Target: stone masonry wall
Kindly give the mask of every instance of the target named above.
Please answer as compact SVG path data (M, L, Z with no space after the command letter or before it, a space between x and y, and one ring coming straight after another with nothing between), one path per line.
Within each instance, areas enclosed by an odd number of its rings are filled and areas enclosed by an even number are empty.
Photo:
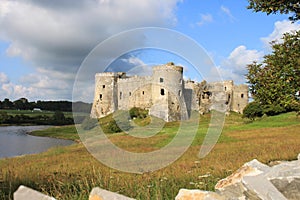
M109 72L96 74L95 91L95 95L91 113L91 117L96 118L103 117L117 110L128 110L133 107L138 107L149 110L149 114L163 119L166 121L175 121L188 119L192 109L204 113L214 110L242 112L244 108L248 103L248 89L247 85L234 85L233 81L225 81L212 83L188 81L183 80L183 67L174 65L172 62L164 65L154 66L152 76L135 76L129 77L123 72Z

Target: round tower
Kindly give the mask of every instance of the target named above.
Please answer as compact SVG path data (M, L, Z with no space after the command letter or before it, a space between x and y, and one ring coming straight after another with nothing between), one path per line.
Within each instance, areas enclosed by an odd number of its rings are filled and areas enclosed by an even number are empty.
M165 121L172 121L186 119L187 117L182 115L182 110L187 108L182 108L184 103L183 92L184 84L183 77L183 67L179 66L175 66L174 63L166 63L168 64L153 67L152 86L152 101L153 105L150 110L150 114L165 119Z

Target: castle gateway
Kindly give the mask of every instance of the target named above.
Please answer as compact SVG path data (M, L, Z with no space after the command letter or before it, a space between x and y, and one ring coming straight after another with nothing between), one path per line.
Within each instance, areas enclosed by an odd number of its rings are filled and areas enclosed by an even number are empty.
M152 76L128 76L123 72L111 72L97 73L95 76L95 95L91 113L91 117L96 118L100 118L119 110L129 110L130 108L137 107L149 110L149 114L156 117L161 118L166 121L171 121L184 120L189 118L191 111L197 111L201 113L206 113L213 109L227 112L232 111L241 113L248 103L248 85L234 85L233 81L227 81L208 83L205 80L200 83L183 79L183 67L174 65L172 62L164 65L154 66Z

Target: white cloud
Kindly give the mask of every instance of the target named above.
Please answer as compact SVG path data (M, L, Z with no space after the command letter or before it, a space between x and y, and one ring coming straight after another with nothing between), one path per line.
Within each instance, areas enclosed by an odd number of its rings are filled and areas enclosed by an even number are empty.
M6 74L2 72L0 72L0 84L4 84L9 82L9 80Z
M221 76L225 79L231 79L238 83L242 83L246 81L244 76L247 72L246 66L254 61L260 61L263 57L264 53L256 50L250 50L245 47L245 46L242 45L235 48L226 59L222 62L221 67L218 68Z
M123 59L123 61L133 65L136 66L142 66L146 64L140 59L136 57L130 56L132 57L126 58L128 59Z
M231 22L236 21L236 19L232 14L229 8L226 7L222 5L221 8L220 8L223 13L228 16Z
M213 22L213 16L210 14L201 14L201 20L198 22L197 23L198 26L201 26L207 23L209 23Z
M37 72L22 78L22 83L26 88L12 86L7 86L10 90L12 95L16 91L24 91L24 93L35 95L35 91L29 88L43 90L40 94L50 95L54 95L48 98L71 98L72 86L77 70L88 53L98 44L112 35L128 29L148 26L171 27L177 23L175 12L177 4L183 0L128 0L124 1L116 0L80 0L76 1L64 0L41 1L39 0L0 0L0 39L8 41L10 45L6 51L7 55L21 57L30 63ZM133 38L125 40L123 45L144 43L144 38ZM103 55L103 59L110 57L119 46L112 46L106 53L108 55ZM137 60L128 60L131 62L137 62ZM36 81L31 81L35 77Z
M0 83L0 95L2 99L0 99L1 100L5 98L9 98L11 100L16 100L23 97L27 98L30 100L59 100L68 99L71 94L70 90L66 90L66 87L69 87L68 89L71 89L68 84L65 84L63 81L57 82L57 80L51 80L47 79L45 80L39 80L33 84L28 86L21 84L17 84L12 82L4 83ZM35 76L31 78L36 78Z
M291 22L286 20L282 20L284 21L279 21L275 22L274 27L275 25L273 32L269 35L266 37L261 38L261 40L264 44L266 47L270 47L270 42L275 41L276 41L280 42L282 37L284 33L293 31L294 30L300 30L300 24L296 22L294 23Z

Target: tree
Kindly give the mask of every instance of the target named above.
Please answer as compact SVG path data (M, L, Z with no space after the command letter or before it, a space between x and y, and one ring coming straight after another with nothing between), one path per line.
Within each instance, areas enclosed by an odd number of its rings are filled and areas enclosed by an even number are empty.
M279 12L279 13L284 14L291 14L293 15L288 18L292 21L296 21L300 19L300 4L299 0L248 0L249 2L249 6L246 8L251 9L252 9L256 12L264 12L268 14L275 14Z
M272 42L272 53L263 57L265 58L262 63L255 62L247 66L248 70L246 77L250 86L250 91L255 101L266 107L270 106L277 107L279 106L283 108L287 111L294 110L299 110L300 105L299 101L300 81L300 31L284 34L282 43Z
M5 109L13 109L13 103L7 98L6 97L2 103L2 108Z

